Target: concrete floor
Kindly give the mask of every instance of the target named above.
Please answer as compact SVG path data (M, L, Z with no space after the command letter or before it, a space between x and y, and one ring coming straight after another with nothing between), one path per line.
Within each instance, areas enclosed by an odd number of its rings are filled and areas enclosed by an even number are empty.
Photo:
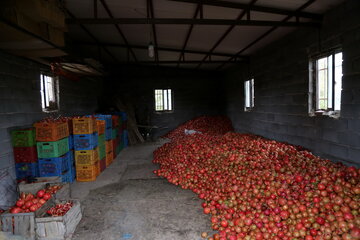
M162 144L158 142L152 142L126 148L121 152L112 165L103 172L95 182L82 183L77 182L72 185L72 197L80 199L84 208L83 217L73 237L74 240L90 239L103 240L121 240L125 239L138 240L202 240L200 233L211 229L209 217L202 213L201 202L194 193L171 184L151 173L158 167L151 163L153 157L152 152Z

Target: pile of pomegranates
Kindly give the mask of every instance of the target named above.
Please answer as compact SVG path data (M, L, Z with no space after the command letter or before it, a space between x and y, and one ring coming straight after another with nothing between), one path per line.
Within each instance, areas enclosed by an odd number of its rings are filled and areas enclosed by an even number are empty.
M73 202L69 201L66 202L61 204L62 203L57 204L53 207L51 207L48 211L47 209L47 214L54 217L60 216L64 216L72 207L73 206Z
M34 212L36 211L44 205L52 196L55 193L62 187L58 185L48 186L47 188L38 190L36 194L34 195L31 193L27 193L21 192L20 197L12 208L10 208L9 212L13 214Z
M201 133L204 133L212 135L219 135L227 133L225 132L233 131L233 128L230 120L227 118L223 116L201 116L186 122L164 136L165 137L173 140L182 137L186 137L185 130L194 130Z
M208 236L207 232L200 235L209 240L240 240L283 239L287 240L360 239L360 217L359 213L360 199L360 169L329 161L318 157L303 148L263 138L255 135L234 133L212 128L222 127L222 124L207 125L198 127L203 134L183 135L181 130L176 130L169 134L172 141L163 145L154 152L154 163L158 163L160 168L153 173L165 178L171 183L193 191L202 199L203 212L210 215L212 229L218 233Z

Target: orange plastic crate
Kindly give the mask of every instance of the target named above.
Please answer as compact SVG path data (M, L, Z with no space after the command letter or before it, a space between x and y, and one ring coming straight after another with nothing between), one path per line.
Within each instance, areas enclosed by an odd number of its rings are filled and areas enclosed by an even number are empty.
M107 153L106 154L106 167L108 167L113 161L113 152L112 151Z
M95 164L94 165L82 166L76 166L76 177L77 181L84 182L95 181L97 176L97 168Z
M46 142L57 141L61 139L65 138L69 136L69 130L68 123L66 122L61 123L55 122L39 122L34 124L34 126L36 130L36 141L41 142Z
M98 148L96 147L95 149L91 150L85 150L75 151L75 161L76 165L83 165L87 166L88 165L92 165L96 163L99 159L99 157Z
M98 135L101 135L105 133L105 120L96 120L97 126Z
M73 124L73 134L91 134L97 131L97 128L96 119L91 117L84 117L80 118L75 118L72 120Z
M105 149L107 153L110 152L114 151L113 150L113 144L112 140L107 140L105 144L106 144L106 148Z
M96 171L96 176L99 176L101 171L100 170L100 160L95 163Z

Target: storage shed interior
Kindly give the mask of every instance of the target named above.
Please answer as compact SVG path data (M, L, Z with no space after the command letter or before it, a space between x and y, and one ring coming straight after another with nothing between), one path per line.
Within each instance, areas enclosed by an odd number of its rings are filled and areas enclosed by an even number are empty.
M132 215L140 205L132 205L131 196L140 188L143 192L164 190L164 199L155 199L154 208L165 209L168 201L179 201L190 215L200 203L191 201L191 193L172 199L180 190L169 189L162 181L157 188L156 182L130 182L131 179L153 179L151 171L156 169L151 162L151 152L160 146L161 137L188 121L201 116L227 116L231 121L235 132L252 134L302 147L318 157L360 168L360 1L356 0L94 0L53 0L9 1L0 2L0 174L11 176L12 186L16 185L16 168L10 131L27 126L46 118L81 116L116 111L124 111L136 120L135 124L144 139L144 143L133 143L118 156L114 165L103 178L93 185L77 182L72 184L73 196L84 199L85 207L106 205L100 212L114 225L112 229L91 231L91 223L96 230L96 213L90 212L74 234L74 239L126 239L200 239L200 234L192 235L195 228L211 228L196 218L178 215L182 220L172 224L185 226L188 221L198 222L189 232L181 233L182 226L172 227L177 230L168 235L163 232L157 236L148 225L142 231L132 226L143 223ZM128 205L129 223L122 218L108 217L104 211L118 211L115 206L94 198L94 193ZM43 74L56 78L54 108L48 104L44 108ZM56 6L57 14L46 13L42 7L43 2ZM154 216L143 221L153 221L157 215L164 226L168 219L159 213L148 212ZM109 193L113 187L116 191L130 195L117 198ZM8 200L0 186L0 205ZM146 195L139 192L139 198L150 201ZM94 190L92 197L86 197L89 191ZM126 186L133 190L125 191Z

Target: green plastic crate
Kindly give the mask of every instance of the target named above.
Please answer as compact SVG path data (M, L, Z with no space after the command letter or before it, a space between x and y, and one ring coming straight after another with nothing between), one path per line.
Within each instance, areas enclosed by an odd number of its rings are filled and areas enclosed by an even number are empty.
M120 115L119 117L119 128L121 128L122 124L122 119Z
M69 142L68 144L69 139L67 138L65 138L60 140L52 142L37 142L37 147L38 157L41 158L52 158L59 157L63 155L69 151Z
M121 140L119 145L120 151L124 149L124 142L122 141Z
M105 145L105 134L102 134L98 136L98 145L100 146L101 145Z
M118 129L114 128L116 129L112 129L112 134L111 139L116 139L118 134Z
M99 159L103 159L106 155L106 149L105 145L100 145L98 146L99 152Z
M35 129L33 128L27 128L29 129L25 129L13 130L11 133L12 145L15 147L31 147L36 145L35 134Z
M122 149L120 145L119 144L116 148L116 154L119 154L120 153Z

